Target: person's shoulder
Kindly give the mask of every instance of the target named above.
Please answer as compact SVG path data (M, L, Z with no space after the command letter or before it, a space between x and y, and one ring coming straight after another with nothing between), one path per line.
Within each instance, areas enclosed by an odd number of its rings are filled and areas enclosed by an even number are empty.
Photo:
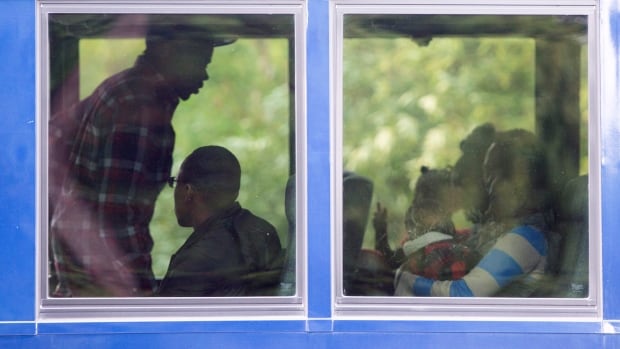
M241 251L248 266L249 270L264 270L280 268L282 264L280 239L274 226L263 218L255 215L247 209L240 209L235 215L233 224L235 232L238 236Z
M244 208L242 208L235 216L234 223L236 228L240 230L249 231L275 232L275 227L269 222L263 218L256 215L249 210Z
M156 91L157 77L136 67L132 67L115 74L104 80L94 91L93 95L105 100L113 100L120 104L129 102L133 103L138 100L142 99L151 100L156 99L157 96Z

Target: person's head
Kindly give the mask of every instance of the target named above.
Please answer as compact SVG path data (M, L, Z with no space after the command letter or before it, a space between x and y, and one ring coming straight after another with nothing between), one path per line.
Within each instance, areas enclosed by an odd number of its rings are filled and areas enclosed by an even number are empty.
M460 204L467 213L471 220L480 220L480 214L486 210L488 204L486 190L484 184L482 166L487 151L494 139L496 131L493 125L489 123L486 123L477 127L464 139L460 143L461 156L456 162L453 168L453 181L455 186L459 188L461 194L457 196L461 202Z
M172 88L182 100L187 100L192 94L196 94L203 85L203 82L209 79L206 68L211 61L215 47L232 43L235 39L225 38L217 38L205 30L198 27L185 25L152 25L147 33L146 40L146 49L143 55L155 65L157 70L163 75Z
M490 219L499 221L509 219L516 219L542 211L548 208L550 199L549 182L546 157L544 149L535 135L529 131L518 129L502 132L498 132L486 155L483 166L483 175L489 198L489 203L487 211L487 215Z
M178 177L174 195L175 205L175 213L180 226L192 226L203 221L205 216L227 208L234 204L238 196L240 185L241 170L240 165L235 155L225 148L211 145L198 148L189 155L182 163Z
M455 230L451 217L456 209L454 197L454 188L452 184L452 177L450 169L430 169L424 166L414 188L414 196L405 218L405 225L410 238L414 238L430 231L435 231L453 235Z

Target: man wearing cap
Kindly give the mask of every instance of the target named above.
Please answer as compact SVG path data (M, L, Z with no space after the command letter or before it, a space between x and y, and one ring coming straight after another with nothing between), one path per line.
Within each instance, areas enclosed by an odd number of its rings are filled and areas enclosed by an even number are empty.
M147 34L145 50L132 67L107 79L88 97L80 102L72 118L76 121L75 134L53 134L53 117L50 123L50 184L54 180L62 182L62 191L55 200L50 227L50 236L54 266L58 284L52 295L58 297L127 297L151 295L157 286L152 271L150 253L153 243L149 230L149 224L153 214L155 201L170 175L175 134L170 121L180 100L186 100L200 89L208 78L206 66L210 63L214 47L232 42L216 40L196 28L161 26L151 28ZM51 146L55 135L72 141L64 148ZM55 173L54 168L59 168L62 174Z
M263 287L278 283L283 260L280 241L275 229L270 223L241 207L237 200L240 187L241 168L237 159L228 149L218 146L205 146L197 149L184 160L177 178L172 177L168 183L175 188L174 194L175 212L179 226L193 227L194 231L180 248L172 257L165 276L156 295L161 296L181 296L185 297L269 295Z

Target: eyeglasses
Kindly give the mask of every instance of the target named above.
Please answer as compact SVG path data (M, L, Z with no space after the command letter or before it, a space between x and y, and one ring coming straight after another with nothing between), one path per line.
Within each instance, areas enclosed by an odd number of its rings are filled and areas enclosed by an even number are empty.
M170 188L174 188L175 187L175 183L178 182L178 178L173 176L167 179L167 183Z

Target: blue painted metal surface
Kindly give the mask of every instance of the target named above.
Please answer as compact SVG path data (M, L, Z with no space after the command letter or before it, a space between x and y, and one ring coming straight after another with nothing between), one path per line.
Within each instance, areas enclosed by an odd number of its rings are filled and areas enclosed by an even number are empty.
M603 32L601 49L603 56L603 60L602 123L602 192L603 262L603 280L604 302L603 306L605 317L609 319L620 319L620 277L617 272L620 267L620 260L616 249L620 244L620 215L618 214L620 206L620 146L620 123L617 119L620 115L620 6L618 0L617 1L603 2L602 15L602 22L608 25L603 30L607 29L607 33Z
M0 321L34 321L35 287L35 164L35 38L35 10L33 0L9 0L0 3L0 55L2 63L0 67L0 103L2 110L0 120L0 139L2 143L0 150L0 263L3 267L0 277ZM17 332L21 331L23 324L15 325Z
M308 217L312 217L308 222L308 236L308 256L313 256L313 262L308 264L308 313L310 318L329 318L331 313L330 280L330 270L331 249L329 245L330 239L330 210L326 210L330 205L330 136L329 129L330 101L328 84L329 78L329 46L321 43L327 43L329 38L328 11L328 0L309 1L308 7L309 11L307 37L307 70L308 82L307 92L308 128L307 136L308 144ZM321 329L325 327L320 323L313 323L309 326L313 329Z
M601 0L602 14L610 25L603 27L602 44L605 57L601 131L602 158L603 290L603 317L606 322L530 322L344 321L331 319L330 262L330 181L329 10L329 0L308 0L307 50L308 142L308 228L308 315L307 319L280 321L146 322L99 323L37 323L35 291L36 269L36 205L35 40L35 0L2 0L0 4L0 103L3 111L0 120L0 258L0 338L0 348L178 348L334 348L430 347L487 348L620 348L620 336L610 333L620 331L620 268L620 255L616 250L620 244L620 185L620 72L620 18L617 0Z

